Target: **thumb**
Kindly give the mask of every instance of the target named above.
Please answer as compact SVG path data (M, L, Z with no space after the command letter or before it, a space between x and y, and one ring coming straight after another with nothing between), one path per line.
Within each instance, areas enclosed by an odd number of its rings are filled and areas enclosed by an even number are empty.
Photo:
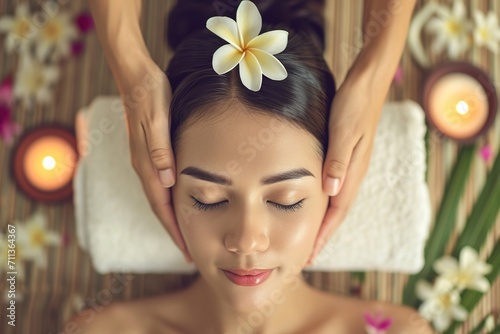
M172 187L175 183L175 163L169 135L170 134L168 126L162 126L163 122L157 122L157 123L148 128L144 128L148 149L152 164L158 172L161 183L166 187Z
M330 142L323 169L324 171L324 180L323 178L324 191L330 196L336 196L340 191L344 181L351 158L354 147L354 144L348 143L334 138L333 143Z

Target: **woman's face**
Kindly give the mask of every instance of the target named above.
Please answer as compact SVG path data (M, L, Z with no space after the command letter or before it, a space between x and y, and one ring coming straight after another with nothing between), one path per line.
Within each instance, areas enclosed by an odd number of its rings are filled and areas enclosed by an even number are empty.
M172 190L174 208L179 226L193 261L203 277L219 297L237 309L243 311L251 309L268 299L272 291L277 289L286 295L286 288L293 289L298 276L312 252L314 242L328 204L328 196L322 192L322 162L317 154L314 137L305 131L270 117L257 114L234 102L222 115L209 122L196 122L183 132L180 146L176 151L176 183ZM243 286L233 283L226 275L222 269L273 269L267 279L259 285Z

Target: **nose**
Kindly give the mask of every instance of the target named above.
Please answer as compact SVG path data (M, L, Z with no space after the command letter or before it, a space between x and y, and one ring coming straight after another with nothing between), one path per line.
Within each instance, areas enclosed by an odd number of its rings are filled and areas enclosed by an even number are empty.
M238 253L242 255L249 255L267 250L269 246L268 224L266 224L264 216L259 214L254 210L249 210L249 211L242 213L237 219L230 222L232 226L225 236L224 240L225 246L228 251Z

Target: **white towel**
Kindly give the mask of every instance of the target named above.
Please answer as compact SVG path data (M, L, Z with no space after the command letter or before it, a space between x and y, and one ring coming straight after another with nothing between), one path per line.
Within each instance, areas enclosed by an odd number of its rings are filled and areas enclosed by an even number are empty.
M423 253L431 222L431 209L428 189L425 179L426 166L425 157L425 134L426 128L423 110L418 104L412 101L388 102L384 106L375 138L370 165L351 210L330 241L316 259L315 264L304 269L327 271L374 270L413 273L418 272L424 264ZM81 247L89 252L96 271L102 274L112 272L153 273L191 273L197 271L194 265L185 263L183 257L150 207L138 177L132 167L131 163L126 126L120 96L105 96L96 98L87 109L79 111L77 119L77 133L81 158L77 167L74 183L74 199L78 241Z

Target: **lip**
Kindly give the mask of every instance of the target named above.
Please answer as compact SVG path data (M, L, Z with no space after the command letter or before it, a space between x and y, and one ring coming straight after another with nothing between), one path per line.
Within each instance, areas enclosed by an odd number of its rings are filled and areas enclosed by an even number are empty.
M250 270L234 269L227 270L221 269L229 280L233 282L234 284L242 286L255 286L260 284L264 282L269 276L274 269L254 269Z

